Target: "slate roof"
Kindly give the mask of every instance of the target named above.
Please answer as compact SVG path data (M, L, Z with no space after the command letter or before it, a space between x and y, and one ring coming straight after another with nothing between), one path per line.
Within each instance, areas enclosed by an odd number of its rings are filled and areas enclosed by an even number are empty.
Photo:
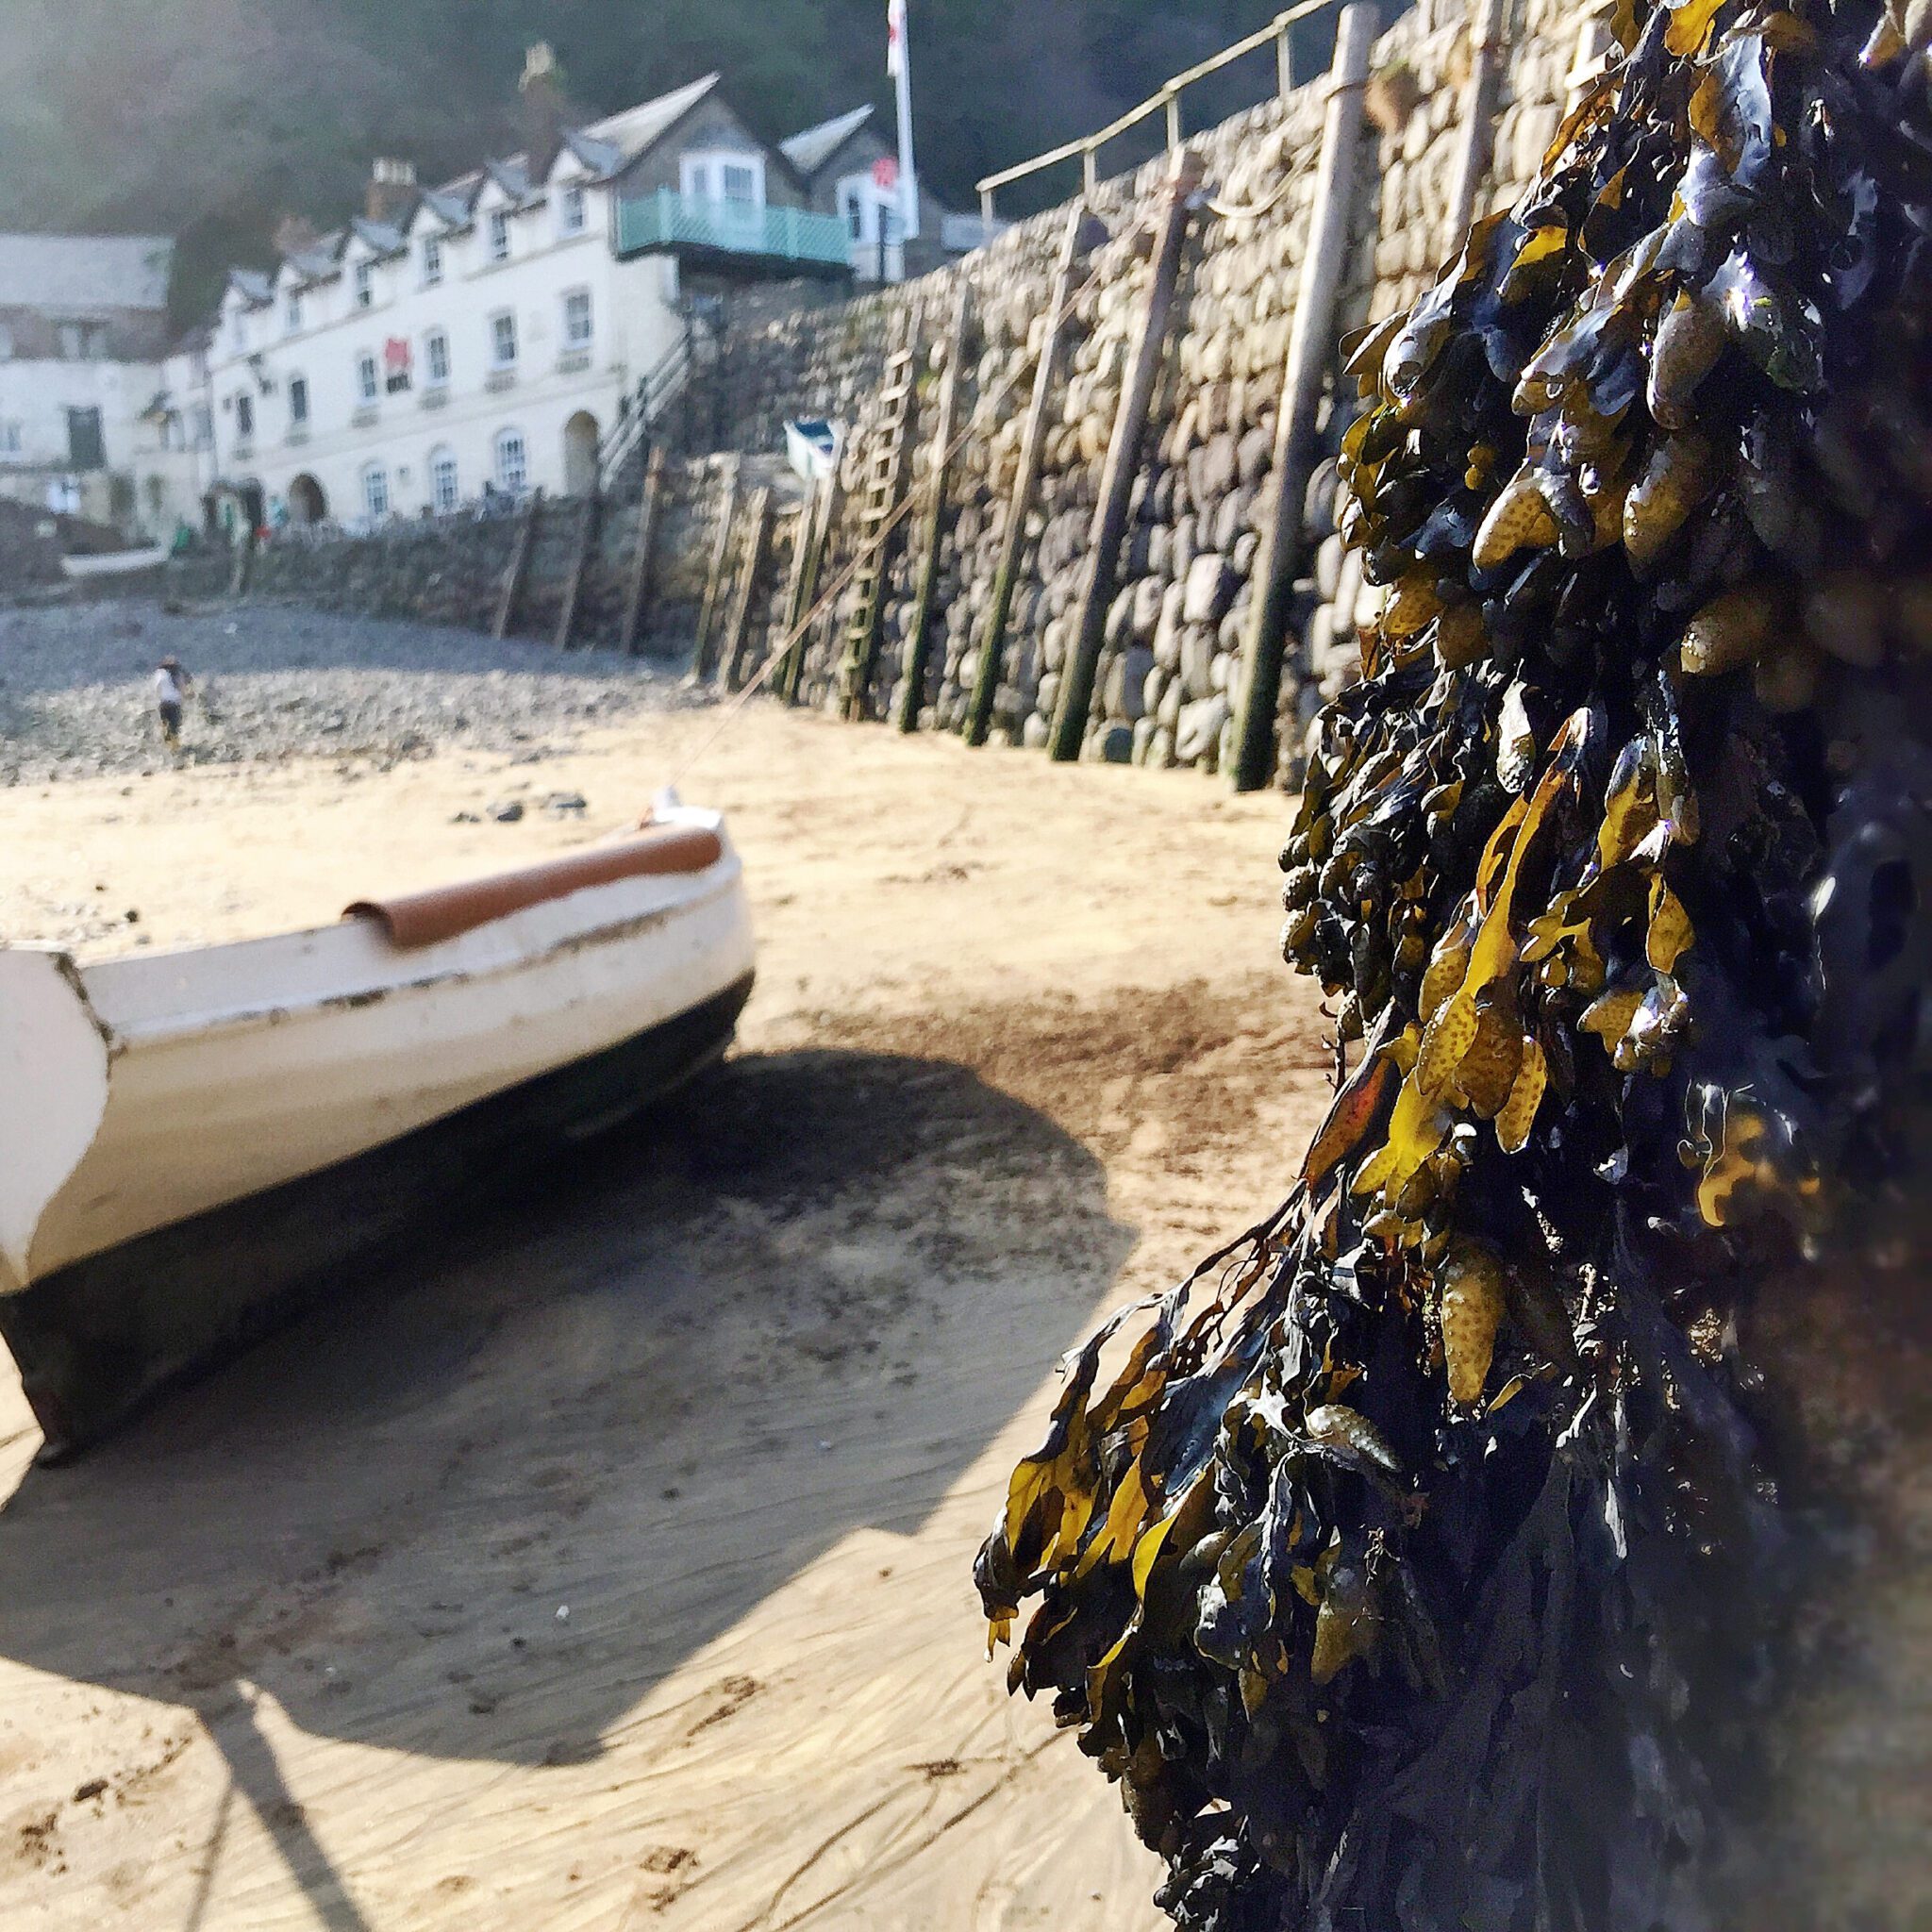
M810 175L825 163L848 139L869 121L874 109L870 103L794 134L779 143L781 150L802 175Z
M112 308L158 310L165 308L175 243L168 237L134 235L85 236L76 235L0 234L0 306L83 311Z
M719 87L722 75L715 71L677 90L588 125L579 132L618 148L625 161L634 160L657 142L682 117Z

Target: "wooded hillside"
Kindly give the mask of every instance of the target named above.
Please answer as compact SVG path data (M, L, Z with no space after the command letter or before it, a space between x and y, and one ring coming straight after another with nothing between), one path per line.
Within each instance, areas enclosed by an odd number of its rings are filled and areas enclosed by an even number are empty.
M200 307L227 260L263 260L276 215L290 209L335 217L358 195L372 153L405 155L430 179L518 144L515 83L525 43L541 36L555 44L575 99L604 112L720 68L742 108L773 138L871 98L889 110L884 0L11 0L0 13L0 177L10 189L3 225L28 228L153 228L181 235L175 308L184 318ZM911 0L921 169L936 189L964 208L976 175L1101 124L1186 65L1270 17L1274 0ZM1194 111L1201 117L1256 97L1266 85L1265 56L1217 96L1204 90Z

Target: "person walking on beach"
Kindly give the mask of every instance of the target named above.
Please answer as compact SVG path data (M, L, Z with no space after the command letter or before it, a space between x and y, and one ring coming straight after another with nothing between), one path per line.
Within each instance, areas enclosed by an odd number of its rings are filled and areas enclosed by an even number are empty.
M171 655L160 659L153 677L163 742L171 749L178 748L185 695L192 687L192 680L176 658Z

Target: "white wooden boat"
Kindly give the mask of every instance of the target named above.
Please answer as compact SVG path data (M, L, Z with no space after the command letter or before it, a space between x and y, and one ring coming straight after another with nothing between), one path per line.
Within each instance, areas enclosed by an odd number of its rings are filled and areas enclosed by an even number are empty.
M169 551L167 545L154 545L121 551L62 555L59 560L62 573L72 580L127 575L158 568L168 560Z
M0 1327L54 1453L98 1436L157 1388L246 1341L327 1287L341 1262L406 1234L553 1146L619 1120L724 1053L752 984L753 946L741 865L717 815L674 806L643 831L529 870L354 908L332 925L250 942L79 964L56 947L0 947Z

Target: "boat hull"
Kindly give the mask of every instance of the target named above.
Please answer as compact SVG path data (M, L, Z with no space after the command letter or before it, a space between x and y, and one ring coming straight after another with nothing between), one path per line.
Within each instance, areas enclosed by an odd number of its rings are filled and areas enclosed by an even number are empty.
M723 991L602 1051L490 1095L368 1151L75 1260L0 1298L0 1333L19 1365L25 1391L45 1436L42 1459L58 1459L102 1438L165 1389L204 1372L309 1308L347 1292L350 1263L359 1280L372 1264L395 1257L587 1138L634 1114L724 1055L753 984L749 971Z

